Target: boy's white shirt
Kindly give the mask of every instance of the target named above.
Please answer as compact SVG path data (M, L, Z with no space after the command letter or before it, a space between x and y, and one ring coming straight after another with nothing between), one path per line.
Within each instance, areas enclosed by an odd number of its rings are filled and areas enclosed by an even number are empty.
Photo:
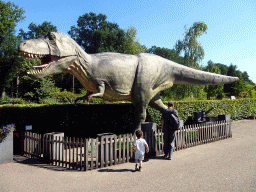
M147 143L145 139L141 138L140 139L136 139L134 142L134 146L136 146L136 152L142 154L146 153L145 152L145 145L147 145Z

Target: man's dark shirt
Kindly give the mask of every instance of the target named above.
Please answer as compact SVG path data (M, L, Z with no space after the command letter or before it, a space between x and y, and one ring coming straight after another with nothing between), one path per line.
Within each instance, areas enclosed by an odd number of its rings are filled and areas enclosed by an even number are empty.
M173 126L173 122L171 122L171 117L170 119L171 114L173 114L178 117L178 113L177 110L176 110L172 108L169 108L165 110L162 112L162 118L164 121L163 131L165 132L169 132L171 129L172 124Z

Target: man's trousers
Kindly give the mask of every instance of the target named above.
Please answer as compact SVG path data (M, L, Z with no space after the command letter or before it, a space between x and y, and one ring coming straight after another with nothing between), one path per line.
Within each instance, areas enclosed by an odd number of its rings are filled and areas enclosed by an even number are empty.
M172 158L173 154L174 147L175 143L175 130L169 130L169 132L165 131L164 132L164 150L165 156Z

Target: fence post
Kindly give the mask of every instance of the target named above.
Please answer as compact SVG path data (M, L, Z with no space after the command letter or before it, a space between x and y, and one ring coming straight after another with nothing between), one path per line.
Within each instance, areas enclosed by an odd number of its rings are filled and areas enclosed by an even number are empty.
M117 163L117 135L114 135L114 165L118 164Z
M87 137L84 141L84 169L86 172L89 168L88 161L88 147L89 149L88 145L88 141Z
M125 163L125 156L126 158L125 149L126 135L123 135L123 143L122 141L123 150L122 163Z
M112 135L108 138L110 139L109 143L110 141L109 146L110 144L109 148L110 152L109 155L110 157L109 158L110 164L108 165L112 166L113 164L112 159L113 161L113 143L114 135ZM107 151L106 152L107 154Z
M232 137L232 133L231 124L231 120L230 120L226 122L228 127L229 127L229 137Z
M94 162L93 164L94 160L94 143L95 145L94 140L93 138L90 138L90 142L89 141L88 146L89 144L90 143L91 155L90 160L91 158L91 171L94 167ZM96 155L98 155L97 153Z
M100 140L100 150L99 148L100 152L100 167L103 168L103 163L104 165L103 160L103 153L104 155L103 150L103 137L101 137Z

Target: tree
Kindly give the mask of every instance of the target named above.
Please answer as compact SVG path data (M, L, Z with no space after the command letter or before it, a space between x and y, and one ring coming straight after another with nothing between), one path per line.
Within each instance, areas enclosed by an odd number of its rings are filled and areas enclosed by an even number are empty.
M199 65L196 63L203 59L205 54L204 55L204 50L200 44L197 39L203 34L207 32L205 31L208 29L207 25L203 22L194 22L192 28L191 26L188 30L185 25L185 31L186 29L184 40L178 40L175 46L174 47L177 53L185 52L184 53L184 65L195 68L199 69ZM204 86L200 86L196 85L195 86L187 85L182 85L180 88L182 91L184 99L186 97L201 97L203 93L203 90Z
M67 33L88 53L111 52L124 52L124 48L123 46L125 31L119 28L118 24L106 21L107 16L103 14L96 14L91 12L83 15L78 18L77 25L79 27L72 26L70 31Z
M170 60L180 64L183 64L183 60L184 58L180 56L179 55L174 49L162 48L154 46L153 46L146 51L149 53L155 54Z
M239 97L241 97L243 92L246 92L246 84L247 84L245 80L243 78L243 73L239 71L238 73L239 81L232 83L232 95Z
M6 3L2 1L0 1L0 37L1 42L0 53L1 54L0 61L0 85L2 94L2 98L4 97L5 93L5 88L11 87L13 80L16 76L17 71L20 67L21 59L18 54L18 46L20 42L20 39L16 36L15 35L15 28L18 22L22 21L25 17L23 16L24 12L24 10L13 3L9 2Z
M215 97L220 94L222 94L224 86L225 85L222 84L218 85L209 85L205 86L205 87L204 91L207 93L207 98L210 99L210 97ZM206 71L218 74L221 74L221 70L210 60L209 59L208 64L206 68Z
M249 80L249 76L247 72L248 71L244 71L242 74L242 79L247 83L251 85L255 85L255 84L250 78Z
M221 70L221 74L223 75L227 75L227 74L229 67L227 65L219 63L215 63L216 66Z
M205 54L204 55L204 50L200 44L197 40L197 38L201 36L202 34L206 33L207 28L208 29L207 25L203 22L197 22L193 23L193 26L188 29L185 27L186 32L185 33L185 37L183 41L179 40L177 42L175 46L175 50L179 53L182 53L180 52L184 51L184 64L191 67L195 66L196 62L197 62L203 59ZM192 64L189 63L192 62Z
M31 24L28 26L29 31L25 33L23 29L18 30L20 31L19 36L21 36L23 40L31 39L35 39L40 37L41 36L48 34L50 32L57 32L57 27L51 24L51 22L44 21L41 25L37 25L33 23L29 23Z
M238 66L234 65L231 63L229 67L227 72L227 76L233 76L238 77L237 70L236 72L237 67ZM224 91L227 95L232 96L230 95L235 95L233 94L234 90L233 89L234 83L229 83L231 84L224 84Z
M136 40L137 32L136 28L134 26L130 26L126 31L125 33L124 40L124 44L123 53L129 54L133 54L134 55L139 53L143 53L146 52L146 48L144 46L140 45L140 43Z

